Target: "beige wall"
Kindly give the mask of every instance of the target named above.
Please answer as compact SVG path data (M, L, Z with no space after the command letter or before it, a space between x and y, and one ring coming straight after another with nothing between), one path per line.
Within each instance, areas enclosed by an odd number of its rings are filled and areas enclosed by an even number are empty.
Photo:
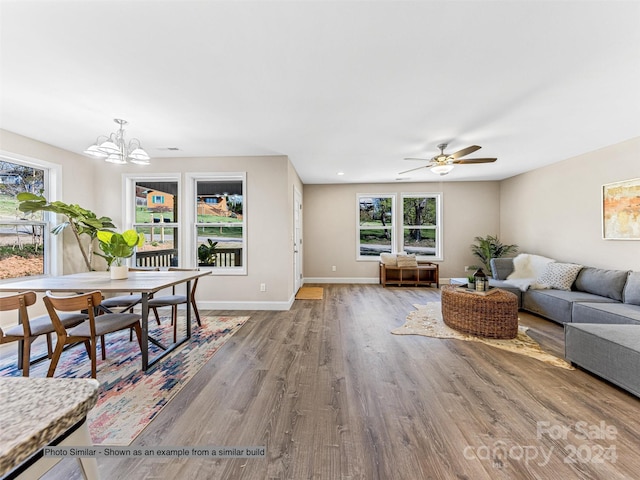
M519 244L522 252L538 253L558 260L605 268L640 270L640 241L602 240L602 229L601 192L603 184L640 177L640 137L523 174L501 182L500 199L500 209L501 239L506 242Z
M357 234L356 229L357 214L356 197L358 193L396 193L399 199L401 193L442 193L443 211L443 249L444 260L440 262L440 278L465 277L464 266L477 263L469 250L475 236L484 236L488 234L499 234L499 212L500 206L498 182L436 182L430 183L347 184L343 185L304 185L304 274L306 281L334 281L338 282L359 281L378 281L378 261L356 261ZM336 272L330 270L335 264Z
M120 166L107 164L103 161L68 152L0 129L0 150L62 165L62 193L59 199L67 203L76 203L100 215L111 217L118 228L123 229L123 174L171 173L202 172L247 172L247 202L245 206L247 218L247 275L210 276L200 280L197 299L203 308L226 309L287 309L293 300L293 197L294 184L302 193L302 184L287 156L185 158L153 159L150 167L132 165ZM73 237L64 235L64 274L85 270ZM94 263L98 269L105 268L103 261L98 257ZM266 292L260 292L260 283L266 283Z

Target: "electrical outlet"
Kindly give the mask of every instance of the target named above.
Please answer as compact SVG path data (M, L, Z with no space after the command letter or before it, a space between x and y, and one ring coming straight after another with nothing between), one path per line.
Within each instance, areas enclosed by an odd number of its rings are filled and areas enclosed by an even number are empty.
M260 286L260 291L262 292L266 292L266 285L265 283L261 283Z
M335 265L333 266L332 267L332 271L335 272L336 272L337 268Z
M465 272L469 272L470 270L470 266L465 266L464 269Z

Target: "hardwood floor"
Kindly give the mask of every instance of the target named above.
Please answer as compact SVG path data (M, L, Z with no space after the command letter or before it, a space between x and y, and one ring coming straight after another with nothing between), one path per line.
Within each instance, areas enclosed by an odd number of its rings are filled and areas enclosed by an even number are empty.
M148 459L98 459L103 479L367 479L634 479L640 471L640 400L581 370L570 371L479 343L389 334L392 329L402 325L413 305L440 300L436 288L381 287L377 285L325 285L324 300L297 300L289 312L221 312L232 315L251 315L250 319L223 347L135 441L137 446L266 446L266 458L244 459ZM530 326L530 334L548 351L563 357L563 328L555 323L521 312L521 323ZM79 478L74 462L65 460L45 478Z

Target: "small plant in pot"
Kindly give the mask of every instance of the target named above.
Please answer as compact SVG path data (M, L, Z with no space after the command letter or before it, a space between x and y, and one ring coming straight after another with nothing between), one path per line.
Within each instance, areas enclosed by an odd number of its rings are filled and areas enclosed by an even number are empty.
M470 275L467 277L468 283L467 288L471 289L475 289L475 279L474 275Z
M106 260L112 279L118 279L127 278L128 267L123 264L124 259L131 257L135 253L135 248L144 244L145 238L143 234L131 229L121 233L104 230L97 231L97 237L103 254L95 253Z
M199 244L198 251L198 260L200 266L215 266L217 258L216 255L216 246L219 242L214 242L210 239L207 239L207 243Z

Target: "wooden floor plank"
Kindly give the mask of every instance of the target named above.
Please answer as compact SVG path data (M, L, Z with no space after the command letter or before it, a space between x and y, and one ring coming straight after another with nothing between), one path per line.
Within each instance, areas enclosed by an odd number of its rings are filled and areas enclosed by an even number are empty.
M415 305L439 300L439 291L433 288L381 287L377 285L324 285L323 300L297 300L290 311L212 312L229 315L251 315L250 319L217 353L133 443L142 446L235 446L266 445L268 455L263 459L98 459L102 478L119 479L196 478L246 480L281 479L415 480L420 479L599 479L634 478L640 470L640 400L582 370L564 370L524 356L479 343L389 334L402 324ZM530 334L548 352L563 356L563 326L520 311L521 323L530 327ZM597 427L601 422L618 430L614 439L581 439L576 426ZM44 478L80 478L73 461L64 461ZM547 430L537 431L542 426L571 429L565 438L554 438ZM616 460L598 458L599 448L615 447ZM580 449L581 457L572 454L571 448Z

